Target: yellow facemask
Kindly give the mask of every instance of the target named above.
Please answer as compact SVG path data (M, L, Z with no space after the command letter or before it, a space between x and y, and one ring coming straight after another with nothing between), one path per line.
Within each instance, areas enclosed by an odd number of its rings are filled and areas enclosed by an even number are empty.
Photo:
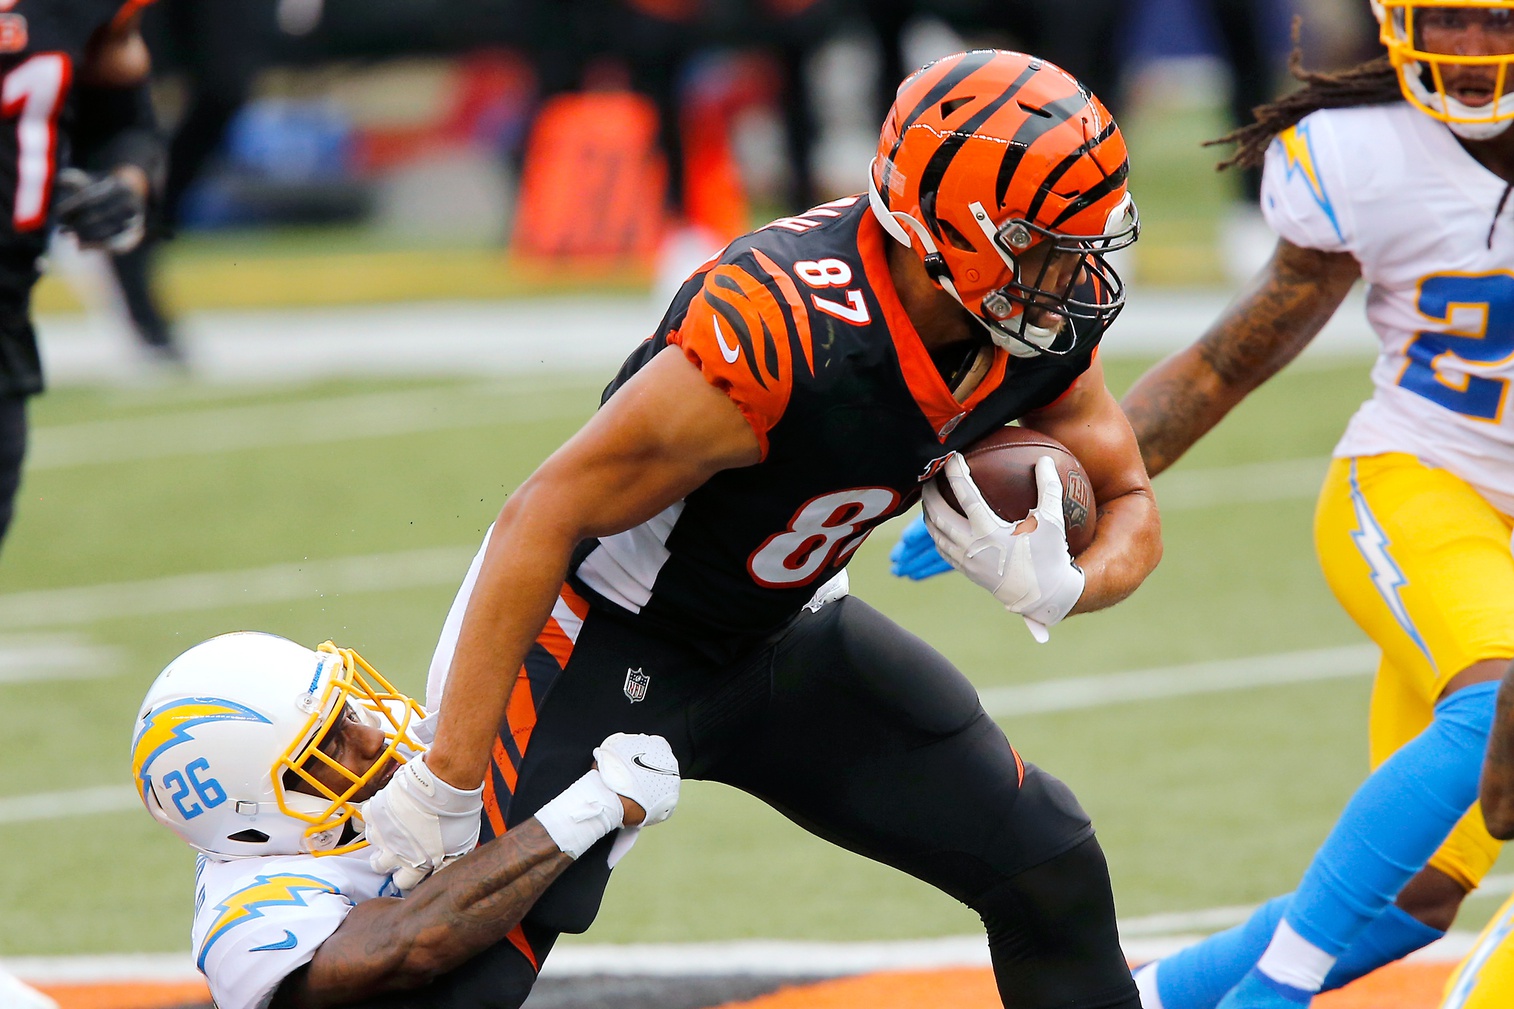
M354 850L368 843L360 839L341 845L335 844L345 825L360 813L350 800L390 761L405 762L427 749L414 734L415 725L426 716L421 706L392 686L385 678L351 649L342 649L327 640L315 650L333 656L339 664L321 694L312 696L310 719L272 768L274 789L281 812L311 824L304 833L311 842L312 855L330 855ZM385 749L365 772L358 775L321 750L321 744L343 717L349 704L364 723L381 728L387 741ZM347 783L341 792L334 791L310 773L309 767L319 761ZM291 774L317 792L318 796L285 788L286 777Z
M1404 97L1420 111L1451 126L1454 132L1467 139L1487 139L1504 131L1514 119L1514 95L1505 95L1506 85L1514 83L1509 67L1514 60L1514 0L1371 0L1380 24L1382 41L1397 72ZM1449 67L1491 67L1494 99L1481 106L1466 105L1448 92L1446 78ZM1506 50L1501 52L1432 51L1425 42L1427 28L1469 41L1467 48ZM1459 45L1443 45L1444 50L1459 49Z

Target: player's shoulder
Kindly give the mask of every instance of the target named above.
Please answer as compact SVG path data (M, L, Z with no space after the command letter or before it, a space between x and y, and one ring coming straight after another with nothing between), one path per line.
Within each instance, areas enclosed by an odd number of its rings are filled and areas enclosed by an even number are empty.
M360 901L392 892L392 882L369 869L365 851L319 857L308 855L270 856L222 861L201 856L196 879L193 951L197 968L206 976L218 1004L227 1009L258 1005L261 998L271 993L288 973L310 960L319 946L339 927L351 908Z

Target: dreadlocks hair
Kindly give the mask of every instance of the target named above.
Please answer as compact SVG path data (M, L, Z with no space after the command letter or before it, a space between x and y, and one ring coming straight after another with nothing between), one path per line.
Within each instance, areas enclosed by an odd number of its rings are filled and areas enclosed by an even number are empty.
M1268 146L1276 136L1317 110L1383 104L1404 100L1397 72L1385 55L1344 70L1325 73L1308 71L1303 67L1301 50L1295 33L1295 43L1289 61L1290 74L1305 85L1301 89L1253 109L1254 121L1219 138L1206 142L1204 146L1235 144L1236 149L1232 156L1217 165L1217 171L1235 167L1248 168L1262 166Z

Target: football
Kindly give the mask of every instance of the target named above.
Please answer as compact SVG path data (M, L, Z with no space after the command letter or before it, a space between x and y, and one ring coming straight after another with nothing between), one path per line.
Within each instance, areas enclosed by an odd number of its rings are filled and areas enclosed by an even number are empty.
M1075 558L1087 547L1094 537L1096 512L1091 482L1076 457L1057 440L1034 430L1022 427L1004 427L985 436L963 450L974 482L999 518L1012 522L1025 518L1036 505L1038 494L1034 472L1035 463L1042 455L1051 456L1055 462L1064 488L1063 509L1070 552ZM936 473L934 480L947 502L960 512L960 507L944 472Z

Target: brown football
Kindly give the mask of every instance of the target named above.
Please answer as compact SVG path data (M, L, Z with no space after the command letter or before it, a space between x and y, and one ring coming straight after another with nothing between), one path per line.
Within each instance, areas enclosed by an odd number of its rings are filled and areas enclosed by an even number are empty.
M1096 511L1091 483L1079 461L1061 443L1047 435L1024 427L1005 427L990 433L963 450L974 482L992 509L1004 520L1013 522L1024 518L1035 507L1038 495L1034 472L1035 463L1043 454L1054 458L1064 488L1063 509L1070 552L1075 558L1087 547L1095 535ZM935 475L936 485L950 505L961 511L943 470Z

